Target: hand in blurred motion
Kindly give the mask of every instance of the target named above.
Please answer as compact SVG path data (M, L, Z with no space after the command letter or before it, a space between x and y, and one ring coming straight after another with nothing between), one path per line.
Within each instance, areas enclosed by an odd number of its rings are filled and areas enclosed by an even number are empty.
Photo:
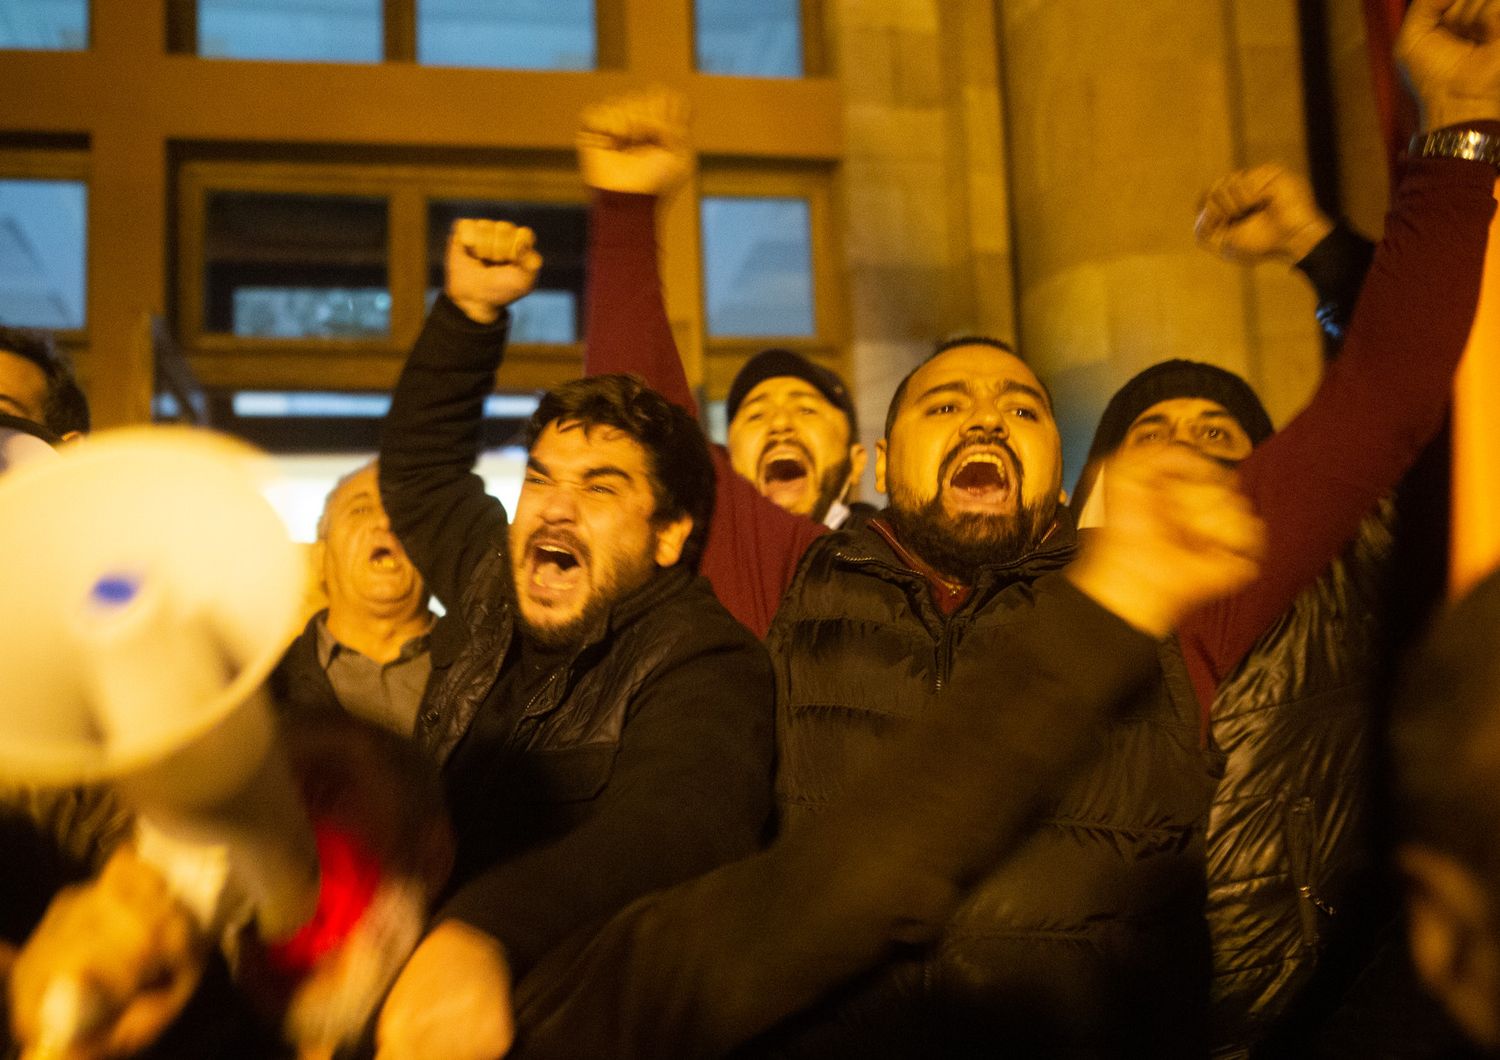
M435 927L413 953L385 1001L378 1021L376 1060L494 1060L509 1051L514 1035L509 967L502 947L494 938L461 922L448 920Z
M665 196L682 184L691 170L692 158L687 130L688 108L682 95L662 87L605 101L584 110L576 142L583 179L589 186L599 190Z
M535 235L532 229L502 221L463 219L455 222L450 235L446 256L445 294L475 323L492 324L506 307L532 290L543 261L535 249Z
M1318 209L1308 180L1275 163L1232 172L1218 180L1203 197L1194 230L1201 247L1227 260L1252 263L1275 260L1293 264L1303 259L1333 229L1333 222Z
M1500 0L1412 0L1395 45L1395 55L1418 101L1423 131L1482 120L1500 120Z
M203 971L207 947L187 909L170 893L163 878L126 846L113 855L97 880L61 891L17 957L10 980L11 1018L15 1035L24 1047L23 1057L74 1060L131 1055L150 1044L171 1024L194 992Z
M1068 569L1068 575L1079 588L1125 621L1155 636L1165 636L1187 614L1210 601L1243 588L1257 576L1265 547L1265 527L1236 486L1235 472L1183 445L1165 445L1122 450L1105 464L1097 487L1104 490L1104 524L1084 537L1079 557Z

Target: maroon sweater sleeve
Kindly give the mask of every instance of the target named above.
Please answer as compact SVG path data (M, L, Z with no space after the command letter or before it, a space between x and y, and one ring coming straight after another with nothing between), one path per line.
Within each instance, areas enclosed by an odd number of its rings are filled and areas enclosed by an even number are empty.
M1178 631L1183 651L1205 718L1218 686L1301 589L1315 579L1352 539L1361 520L1394 485L1442 424L1457 366L1467 342L1477 301L1494 199L1495 169L1485 164L1453 160L1420 160L1409 163L1349 330L1343 357L1329 369L1311 402L1288 425L1257 448L1240 466L1241 486L1268 528L1268 553L1261 577L1250 587L1191 616Z
M622 372L639 374L655 390L696 415L697 409L666 315L658 266L655 224L656 199L652 196L602 192L595 197L590 235L589 288L585 373L589 375ZM786 512L760 495L749 482L734 472L722 447L712 448L717 478L717 498L701 568L724 606L751 631L763 638L807 546L825 529L818 523Z

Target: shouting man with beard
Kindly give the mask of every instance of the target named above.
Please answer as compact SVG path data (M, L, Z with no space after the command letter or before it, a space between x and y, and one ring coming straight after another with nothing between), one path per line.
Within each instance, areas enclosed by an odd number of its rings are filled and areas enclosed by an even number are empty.
M464 995L500 997L494 986L520 976L559 939L647 894L755 850L769 813L773 685L767 654L696 574L714 503L714 475L706 441L694 419L631 377L606 375L567 384L545 395L526 430L529 462L512 519L470 471L479 451L482 410L504 348L508 304L530 291L541 263L530 231L499 222L460 221L449 243L445 285L396 387L379 458L380 491L397 537L448 614L432 641L432 675L416 725L416 740L442 764L457 836L456 890L400 978L381 1019L382 1048L394 1056L456 1055L447 1034L498 1052L505 1040L501 1021L455 1024L442 1015Z

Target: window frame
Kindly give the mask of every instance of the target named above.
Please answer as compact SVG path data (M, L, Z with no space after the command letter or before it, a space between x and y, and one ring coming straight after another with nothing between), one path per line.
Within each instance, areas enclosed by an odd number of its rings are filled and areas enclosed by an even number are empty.
M82 183L85 191L83 326L77 328L45 329L59 346L73 354L88 347L88 334L91 324L91 296L93 284L93 256L90 252L93 232L93 199L91 185L92 174L89 153L86 148L0 148L0 180L56 180ZM19 327L35 327L18 323Z
M368 390L390 389L426 315L428 202L449 199L510 200L588 208L588 199L572 161L532 155L505 166L478 163L324 162L193 159L182 162L177 173L178 229L174 247L177 289L173 332L203 385L216 388ZM206 223L208 195L221 191L385 197L388 211L387 277L391 303L389 335L371 338L264 338L205 331L204 322ZM578 374L582 361L582 341L564 344L518 343L508 347L502 374L508 390L552 386Z
M381 0L382 54L379 63L402 63L436 69L447 68L439 64L421 64L418 58L418 28L420 0ZM559 74L598 73L625 67L624 0L594 0L595 64L594 69L580 71L547 68L521 71ZM198 0L167 0L168 51L218 62L277 62L281 60L238 59L200 56L198 50ZM807 6L822 0L802 0L804 11L804 36L807 32ZM516 71L509 67L462 67L472 69ZM358 62L338 65L372 65ZM804 43L804 64L808 54Z
M760 351L774 346L789 349L837 372L847 383L850 379L847 309L843 300L841 250L837 235L835 183L832 169L824 166L793 166L736 159L705 159L700 170L697 209L699 243L700 307L704 355L704 387L710 401L726 398L731 381L744 363ZM713 336L709 326L702 212L703 198L797 198L808 202L814 330L813 336Z

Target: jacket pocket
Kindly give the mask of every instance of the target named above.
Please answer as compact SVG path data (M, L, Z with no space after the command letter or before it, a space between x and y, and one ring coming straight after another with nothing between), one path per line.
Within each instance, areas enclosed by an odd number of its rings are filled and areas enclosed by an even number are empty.
M1320 945L1326 918L1336 916L1336 910L1319 896L1317 889L1316 823L1313 817L1313 800L1308 797L1300 797L1291 801L1287 809L1287 847L1291 880L1297 894L1298 911L1303 944L1314 949Z

